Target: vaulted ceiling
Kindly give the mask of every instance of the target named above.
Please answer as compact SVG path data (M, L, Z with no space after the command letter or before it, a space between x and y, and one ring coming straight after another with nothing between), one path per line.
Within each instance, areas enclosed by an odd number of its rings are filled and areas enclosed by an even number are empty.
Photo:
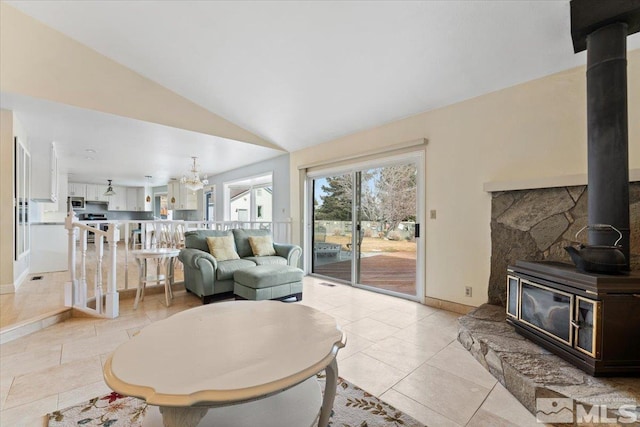
M151 174L160 181L187 171L190 156L198 156L203 170L211 175L329 140L584 64L585 53L574 54L570 38L569 1L313 1L309 2L269 1L7 1L3 8L31 25L73 43L78 52L70 81L58 75L55 81L60 83L54 94L49 88L0 75L2 107L17 111L35 146L56 139L71 172L98 181L108 177L132 185ZM77 94L86 74L110 82L107 90L81 101ZM45 42L23 34L2 42L2 48ZM48 59L51 69L62 69L55 61L70 61L61 51ZM640 48L640 33L629 37L628 49ZM95 160L84 159L87 148L95 150ZM120 75L127 85L116 86L114 74ZM91 61L81 61L82 55L94 56ZM148 89L137 94L137 83ZM9 76L10 71L6 63L1 72ZM91 63L108 64L91 70ZM115 71L100 75L106 67ZM123 94L109 100L110 93ZM42 82L45 70L38 70Z

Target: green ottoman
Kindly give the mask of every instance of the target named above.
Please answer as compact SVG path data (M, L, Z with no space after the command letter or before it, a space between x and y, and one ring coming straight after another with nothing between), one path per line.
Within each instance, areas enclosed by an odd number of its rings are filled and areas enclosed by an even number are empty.
M239 270L234 273L234 292L236 299L259 300L282 300L295 297L298 302L302 299L302 292L303 286L302 282L303 272L301 269L285 265L277 264L268 264L245 268Z

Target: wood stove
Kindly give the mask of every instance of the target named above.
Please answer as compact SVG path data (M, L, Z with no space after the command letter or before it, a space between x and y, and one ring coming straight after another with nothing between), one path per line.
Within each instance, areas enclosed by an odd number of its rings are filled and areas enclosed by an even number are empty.
M572 264L547 261L539 262L518 261L514 266L509 266L507 277L507 321L513 325L518 332L574 364L593 376L640 374L640 273L635 272L619 275L605 275L579 272Z
M555 262L533 262L519 261L507 269L507 318L521 334L555 353L594 376L640 374L640 272L630 272L629 176L627 107L626 36L640 30L640 0L630 0L622 2L606 2L598 0L571 0L571 26L575 53L587 49L588 195L588 218L590 224L606 224L620 231L621 249L627 263L621 274L609 275L579 272L574 265ZM589 227L589 245L610 245L613 240L606 227Z

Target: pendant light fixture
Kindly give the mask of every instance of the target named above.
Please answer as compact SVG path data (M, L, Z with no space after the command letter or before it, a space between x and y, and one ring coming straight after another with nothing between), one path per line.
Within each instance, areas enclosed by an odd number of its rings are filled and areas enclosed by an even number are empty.
M108 187L104 194L104 196L112 196L116 195L115 191L113 189L112 184L112 180L110 179L108 179Z

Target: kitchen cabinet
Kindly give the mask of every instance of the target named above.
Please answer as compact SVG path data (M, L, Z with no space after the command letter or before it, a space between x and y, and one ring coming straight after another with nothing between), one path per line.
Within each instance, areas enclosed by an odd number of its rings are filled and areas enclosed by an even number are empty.
M127 195L126 210L139 212L152 210L151 199L150 191L148 187L128 187L126 190Z
M68 205L68 201L66 197L58 197L57 202L37 202L41 207L43 213L54 212L59 212L63 214L67 213ZM63 195L67 194L67 173L59 173L57 178L58 194Z
M138 200L140 204L141 211L150 212L153 210L152 201L151 191L150 187L138 187Z
M39 202L44 202L57 203L60 194L59 189L58 160L55 142L53 142L49 145L48 150L34 150L34 154L31 159L32 167L32 171L31 196L32 200Z
M86 198L86 194L87 184L83 183L75 183L69 182L68 185L68 193L67 191L68 196L81 197L82 197Z
M197 210L197 193L188 189L178 181L171 181L168 185L168 209L173 210Z
M104 193L107 189L106 185L99 184L77 183L68 183L67 195L77 197L84 197L85 201L94 202L108 202L108 210L113 211L135 211L139 212L146 211L152 211L151 194L149 187L134 187L112 186L115 193L113 196L105 196Z
M175 210L178 205L179 191L179 187L180 183L177 181L170 181L168 184L168 191L167 198L168 210Z
M126 210L129 211L137 211L139 206L138 201L138 195L137 188L135 187L130 187L126 188Z
M107 197L108 199L108 211L127 211L127 191L126 187L116 186L112 186L113 190L115 194Z
M86 184L86 192L85 201L104 202L108 202L108 196L104 196L104 192L105 192L107 188L105 185L95 184Z

